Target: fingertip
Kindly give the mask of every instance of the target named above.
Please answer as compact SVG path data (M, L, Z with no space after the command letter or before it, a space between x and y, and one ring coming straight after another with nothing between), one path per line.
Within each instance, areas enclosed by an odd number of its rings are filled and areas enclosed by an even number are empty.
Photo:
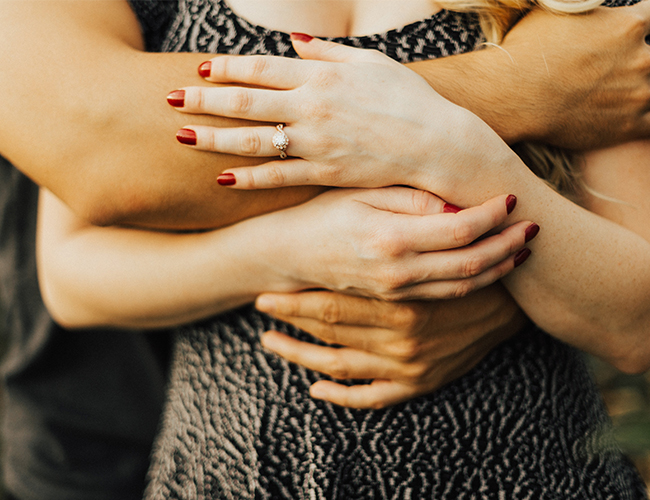
M181 128L183 129L178 130L176 134L176 138L179 143L186 145L192 146L196 146L197 142L197 135L195 131L191 129L185 128Z
M459 207L455 205L448 203L443 204L443 208L442 212L445 213L457 213L463 210Z
M198 68L198 73L201 77L206 78L210 77L211 73L211 65L212 67L211 61L206 61L202 63L201 63L199 67Z
M325 400L329 397L329 392L324 384L317 382L310 387L309 392L311 397L315 399Z
M185 101L185 90L175 90L166 95L166 99L169 105L176 108L183 108Z
M531 223L525 230L525 243L527 243L536 237L540 230L540 226L539 225L535 223Z
M308 43L314 39L314 37L310 35L303 33L296 32L292 32L290 35L291 40L295 42L296 41L304 43Z
M523 264L530 256L532 252L531 251L531 250L527 248L523 248L518 252L517 253L514 258L514 267L516 268Z
M276 301L271 296L267 295L261 295L256 298L255 305L258 310L262 312L271 313L275 312L277 305Z
M221 173L217 178L217 183L222 186L234 186L236 183L236 179L234 174L232 173Z
M260 342L263 347L274 352L278 352L280 348L280 336L283 335L278 332L273 330L270 330L263 333L260 338Z

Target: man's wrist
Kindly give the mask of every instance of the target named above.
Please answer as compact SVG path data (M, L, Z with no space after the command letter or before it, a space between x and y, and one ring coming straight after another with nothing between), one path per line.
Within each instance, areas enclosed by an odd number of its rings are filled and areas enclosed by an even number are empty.
M542 138L546 133L544 122L540 116L535 117L535 111L526 97L525 83L521 78L509 56L500 49L488 47L482 50L429 61L421 61L406 65L421 76L441 95L452 102L469 110L478 116L499 134L505 142L511 144L525 140Z

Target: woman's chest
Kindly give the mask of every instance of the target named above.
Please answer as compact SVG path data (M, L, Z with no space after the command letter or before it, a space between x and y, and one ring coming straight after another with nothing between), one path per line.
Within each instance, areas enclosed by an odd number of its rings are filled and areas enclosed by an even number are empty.
M227 4L236 14L254 24L282 32L302 32L322 37L339 37L358 36L384 32L429 17L440 10L433 0L226 0Z

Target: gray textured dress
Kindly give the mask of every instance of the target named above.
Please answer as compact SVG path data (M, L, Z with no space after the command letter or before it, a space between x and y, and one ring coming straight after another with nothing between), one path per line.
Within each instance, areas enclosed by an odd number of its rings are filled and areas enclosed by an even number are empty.
M380 411L349 410L309 398L308 387L323 376L284 361L261 348L258 335L271 327L309 341L311 336L255 311L252 307L246 307L179 330L177 337L168 399L151 467L147 498L154 499L422 499L455 500L469 499L528 500L552 499L615 500L646 498L638 474L616 447L603 405L579 353L531 326L494 350L470 373L432 394ZM234 14L222 1L188 0L165 2L131 1L141 20L150 50L282 55L295 57L288 35L251 25ZM379 35L335 40L351 45L377 49L402 62L450 55L473 50L482 39L475 18L443 11L426 20Z

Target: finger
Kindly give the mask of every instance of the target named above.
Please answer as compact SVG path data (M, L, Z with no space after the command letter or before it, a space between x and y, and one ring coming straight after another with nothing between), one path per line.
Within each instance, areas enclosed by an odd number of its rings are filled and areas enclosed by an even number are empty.
M288 137L293 135L289 127L285 127L281 133L274 126L253 127L223 128L193 125L188 125L177 132L177 140L183 144L196 147L196 149L243 156L258 157L272 157L280 155L280 150L274 144L274 138L277 134L284 133ZM288 145L284 150L288 156L297 156L301 153L290 140ZM299 138L295 144L302 144Z
M362 200L378 210L388 211L408 215L429 215L443 213L441 212L455 213L461 210L459 208L449 204L435 195L427 191L407 187L395 186L377 189L369 189L360 191L358 197Z
M413 321L412 308L401 304L390 303L370 298L353 296L327 291L314 291L312 292L290 293L285 294L277 293L266 293L259 296L255 304L258 310L269 314L287 317L299 317L316 320L331 325L338 324L362 326L374 326L380 328L408 327Z
M518 252L502 262L474 277L456 280L440 281L430 281L400 288L386 295L385 299L396 300L414 300L446 299L463 297L472 292L490 285L508 274L517 267L525 262L531 254L530 249L524 248Z
M236 87L187 87L172 92L167 97L168 103L181 112L192 114L207 114L232 118L283 123L292 122L291 101L288 96L288 91L282 91Z
M539 227L527 221L522 221L507 228L500 233L486 238L466 247L444 251L422 253L415 256L412 262L407 264L411 269L412 274L420 275L419 283L435 279L440 280L470 278L481 274L505 261L510 261L513 256L524 247L527 238L526 233L529 227Z
M431 391L435 388L426 389L390 380L373 380L373 382L367 385L346 386L329 381L318 381L310 387L310 394L313 398L327 401L340 406L359 409L381 409L404 402Z
M309 59L334 62L372 62L388 64L395 64L391 59L378 51L351 47L337 43L323 40L299 33L291 33L291 39L294 47L299 56L303 59Z
M208 81L218 83L230 83L251 85L284 90L296 88L302 85L308 77L308 70L313 63L284 57L255 55L249 56L235 56L223 55L202 63L199 68L199 73Z
M261 340L263 346L287 360L336 379L355 379L396 378L403 374L400 370L401 364L397 361L379 356L375 354L345 347L340 348L317 345L301 341L280 332L272 331L264 333Z
M399 232L407 248L417 252L425 252L464 247L504 222L514 207L512 202L516 203L516 198L511 195L502 195L491 199L476 207L471 207L457 213L439 214L422 217L407 215L397 215L393 221L394 227L390 229Z
M225 170L222 175L225 175L234 180L230 187L237 189L251 190L270 189L280 187L314 185L322 185L317 175L317 169L313 167L312 163L308 161L297 162L275 161L252 167L243 167ZM296 147L292 145L292 138L288 135L290 143L290 147L294 152ZM296 144L295 137L294 138L294 144Z

